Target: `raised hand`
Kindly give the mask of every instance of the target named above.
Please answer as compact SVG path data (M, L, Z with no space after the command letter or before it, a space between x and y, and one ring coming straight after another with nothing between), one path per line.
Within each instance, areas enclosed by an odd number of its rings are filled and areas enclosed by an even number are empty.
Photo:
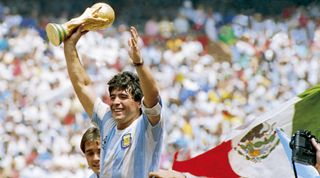
M143 63L143 61L141 57L140 50L138 46L138 42L139 36L137 31L135 27L131 26L130 28L131 38L130 37L128 44L129 42L130 49L129 54L131 59L134 64L139 64Z
M68 38L64 40L64 45L67 46L75 46L82 35L83 35L89 31L83 31L83 25L80 25L72 35Z

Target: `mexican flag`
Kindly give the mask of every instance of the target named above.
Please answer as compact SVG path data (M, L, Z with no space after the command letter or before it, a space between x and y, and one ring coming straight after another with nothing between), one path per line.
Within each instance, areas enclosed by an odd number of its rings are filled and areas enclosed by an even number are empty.
M301 94L284 103L279 107L271 111L264 114L250 122L243 125L233 130L228 137L218 146L196 157L183 161L174 161L172 169L182 172L188 172L196 176L220 178L233 178L237 177L256 178L294 178L294 172L291 163L288 159L285 151L276 132L277 128L281 129L286 135L290 136L300 129L307 129L318 138L320 138L320 85L307 90Z

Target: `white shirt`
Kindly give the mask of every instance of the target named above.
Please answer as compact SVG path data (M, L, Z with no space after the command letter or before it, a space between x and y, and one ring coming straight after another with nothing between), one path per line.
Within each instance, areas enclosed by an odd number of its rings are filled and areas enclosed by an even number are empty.
M97 174L93 173L89 178L99 178Z

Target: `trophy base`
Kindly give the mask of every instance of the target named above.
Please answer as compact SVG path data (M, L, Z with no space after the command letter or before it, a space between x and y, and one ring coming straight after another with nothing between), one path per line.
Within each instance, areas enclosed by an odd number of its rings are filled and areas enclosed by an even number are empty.
M62 25L53 23L50 23L46 25L46 31L48 39L53 45L58 46L62 43L67 36L67 32Z

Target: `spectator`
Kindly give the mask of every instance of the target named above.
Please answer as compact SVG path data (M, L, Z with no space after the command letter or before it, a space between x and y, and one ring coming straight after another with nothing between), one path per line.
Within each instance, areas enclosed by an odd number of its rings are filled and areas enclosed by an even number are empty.
M100 169L100 146L101 148L100 139L100 135L99 130L95 127L89 127L91 128L87 129L82 138L80 144L81 151L83 152L87 161L89 167L94 173L89 177L92 178L97 178L99 177Z

